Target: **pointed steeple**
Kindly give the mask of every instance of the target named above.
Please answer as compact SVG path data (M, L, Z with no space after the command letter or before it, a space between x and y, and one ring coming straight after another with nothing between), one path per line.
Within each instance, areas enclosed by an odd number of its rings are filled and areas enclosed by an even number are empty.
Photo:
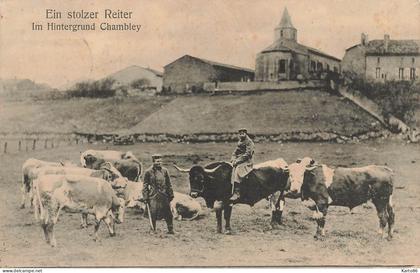
M282 39L291 40L296 42L297 40L297 30L293 25L291 19L291 18L288 12L287 7L285 7L281 20L277 27L275 29L275 40Z
M285 7L281 20L278 26L280 28L294 28L294 27L291 20L290 15L289 15L287 7Z

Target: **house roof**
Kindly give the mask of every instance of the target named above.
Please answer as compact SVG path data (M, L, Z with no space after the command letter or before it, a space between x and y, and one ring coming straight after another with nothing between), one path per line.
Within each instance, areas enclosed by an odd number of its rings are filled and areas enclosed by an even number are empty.
M366 55L410 55L414 54L415 55L420 54L420 40L389 40L388 49L385 49L385 40L373 40L369 41L366 49Z
M156 75L157 76L162 77L163 75L163 73L159 71L149 68L143 68L150 71Z
M281 39L279 39L271 45L263 50L261 53L274 52L280 51L287 52L294 52L305 55L314 54L322 56L328 58L333 59L337 61L341 61L341 60L333 56L327 54L321 51L314 48L303 45L291 40Z
M385 41L382 39L378 39L376 40L372 40L368 42L365 48L366 50L366 55L420 55L420 40L389 40L388 48L389 49L385 50ZM357 44L353 46L346 49L348 51L354 48L363 45Z
M240 67L232 65L222 63L208 60L206 59L195 57L187 54L164 66L166 67L174 63L180 59L188 57L188 58L192 58L201 61L210 65L213 66L221 67L231 69L244 71L252 73L254 73L254 70L247 68Z

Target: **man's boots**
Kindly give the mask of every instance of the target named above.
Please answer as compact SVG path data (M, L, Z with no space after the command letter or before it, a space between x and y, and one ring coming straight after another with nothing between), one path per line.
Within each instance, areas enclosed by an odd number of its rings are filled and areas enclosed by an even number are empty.
M240 198L240 184L235 182L233 188L233 194L231 198L230 199L231 202L234 203L238 202Z

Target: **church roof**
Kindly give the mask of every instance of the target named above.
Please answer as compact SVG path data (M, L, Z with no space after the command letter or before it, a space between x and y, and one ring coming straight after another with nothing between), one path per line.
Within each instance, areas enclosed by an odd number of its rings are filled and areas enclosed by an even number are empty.
M287 7L286 7L283 12L283 14L280 22L278 26L278 28L294 28L293 24L292 23L291 18L288 12Z
M333 56L327 54L317 49L303 45L291 40L283 39L279 39L271 45L263 50L261 53L276 52L280 51L281 52L292 52L305 55L313 54L318 55L339 61L341 61L341 60Z

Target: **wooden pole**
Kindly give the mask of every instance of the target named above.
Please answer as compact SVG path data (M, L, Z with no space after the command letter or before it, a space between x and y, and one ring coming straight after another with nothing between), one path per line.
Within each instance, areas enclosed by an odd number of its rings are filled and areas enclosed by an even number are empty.
M33 140L32 150L35 150L36 148L36 139Z
M4 152L6 155L7 152L7 148L8 144L6 141L4 144Z
M18 150L20 153L21 149L21 140L19 140L18 145Z

